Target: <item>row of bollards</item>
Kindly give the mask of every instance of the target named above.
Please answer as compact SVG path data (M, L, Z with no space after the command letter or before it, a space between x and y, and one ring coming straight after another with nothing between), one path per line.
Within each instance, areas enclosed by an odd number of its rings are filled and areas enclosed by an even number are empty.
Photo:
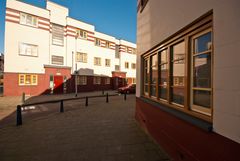
M21 105L17 105L16 118L16 124L17 126L22 125L22 107ZM64 100L60 100L60 113L63 113L64 111ZM109 96L107 92L106 94L106 103L110 102L109 101ZM86 96L85 101L85 106L88 106L88 96ZM125 96L127 95L125 91L124 96L124 98L125 102L127 97ZM25 98L24 99L25 101Z

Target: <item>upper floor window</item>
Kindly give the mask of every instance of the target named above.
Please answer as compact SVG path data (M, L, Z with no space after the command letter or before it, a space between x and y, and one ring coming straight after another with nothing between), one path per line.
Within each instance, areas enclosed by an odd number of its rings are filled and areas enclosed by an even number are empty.
M132 69L136 69L136 64L134 63L132 63L131 66Z
M129 63L127 62L125 62L125 68L128 69L129 67Z
M87 62L87 53L83 53L77 52L76 55L76 62L88 63Z
M119 45L116 45L115 48L115 58L120 58L119 47Z
M38 18L35 16L28 14L24 13L20 13L20 24L23 24L35 27L39 26L38 25Z
M77 31L78 38L87 39L87 32L83 30L80 29L78 30Z
M119 65L115 65L115 71L119 71L120 70L120 66Z
M64 63L64 61L62 60L64 60L63 56L58 56L52 55L52 64L61 65L65 64Z
M105 59L105 66L110 67L110 59Z
M52 44L54 45L58 45L63 46L64 44L64 27L60 25L54 24L52 24Z
M110 42L108 41L106 41L106 48L110 48Z
M94 57L94 65L101 66L101 58L99 57Z
M37 57L38 55L38 46L36 45L29 44L23 43L19 43L19 55L32 56L33 56Z
M95 45L97 46L101 46L101 40L97 38L95 40Z

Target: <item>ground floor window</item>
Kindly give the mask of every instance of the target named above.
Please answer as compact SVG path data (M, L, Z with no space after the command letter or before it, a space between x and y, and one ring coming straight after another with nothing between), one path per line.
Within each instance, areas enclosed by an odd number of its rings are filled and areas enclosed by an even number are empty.
M105 84L110 84L110 78L105 78Z
M87 77L85 76L77 76L77 85L87 85Z
M93 80L94 84L101 84L101 77L94 77L94 82Z
M27 74L19 74L19 80L18 78L19 85L37 85L38 83L38 76L37 75Z
M142 83L142 94L146 97L163 103L187 113L208 120L206 121L211 121L212 111L212 63L213 56L212 39L212 13L207 15L203 19L199 20L191 26L187 27L185 31L183 31L169 40L161 44L151 51L142 56Z

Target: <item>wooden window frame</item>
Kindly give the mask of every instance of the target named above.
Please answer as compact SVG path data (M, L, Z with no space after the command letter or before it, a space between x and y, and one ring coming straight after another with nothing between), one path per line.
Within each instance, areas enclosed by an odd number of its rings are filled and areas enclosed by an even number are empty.
M87 76L78 76L77 79L77 85L87 85Z
M191 83L192 79L193 81L192 72L192 44L191 40L198 35L203 35L203 33L207 33L210 31L212 35L211 45L211 79L213 77L213 62L214 58L213 37L213 33L212 10L197 20L181 30L169 38L160 43L145 53L141 57L142 63L141 67L142 71L142 76L141 95L146 98L150 99L159 103L183 112L190 115L204 120L208 122L212 122L213 110L213 93L212 86L213 88L212 79L211 80L211 102L210 113L209 115L205 113L194 110L191 109L191 102L192 98L191 90L192 92ZM159 88L157 88L157 97L155 98L150 96L150 73L147 84L145 81L144 75L146 69L144 65L146 61L150 61L150 57L155 54L167 48L168 58L168 73L167 80L168 84L167 91L167 100L163 100L159 97L158 92L159 94ZM171 91L170 87L173 81L170 74L172 69L171 64L170 52L170 48L181 41L185 41L185 53L186 51L185 60L185 65L184 69L185 75L183 79L184 83L184 105L182 106L171 102ZM158 68L158 81L160 77L160 68ZM160 85L157 83L157 87ZM146 85L148 87L146 90ZM159 56L158 59L159 61Z
M18 85L21 86L31 86L38 85L38 75L34 74L19 74L18 79ZM26 83L26 79L28 75L30 78L29 83ZM21 79L23 76L23 82L21 81L22 79ZM35 77L35 82L34 80Z
M101 77L96 77L98 76L94 77L94 79L93 83L96 85L100 85L101 83Z
M105 79L105 84L108 85L110 84L110 78L108 77L106 78Z

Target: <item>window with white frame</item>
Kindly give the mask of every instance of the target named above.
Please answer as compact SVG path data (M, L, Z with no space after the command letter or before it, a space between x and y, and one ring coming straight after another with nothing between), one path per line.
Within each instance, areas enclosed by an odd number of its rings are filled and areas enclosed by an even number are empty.
M78 76L77 79L77 85L87 85L87 77L85 76Z
M52 44L54 45L58 45L63 46L64 44L64 27L60 25L54 24L52 24Z
M29 56L33 56L37 57L38 55L38 47L39 46L25 43L19 43L19 55Z
M110 67L110 59L105 59L105 65L106 67Z
M19 85L37 85L38 83L38 76L37 75L27 74L19 74L19 80L18 78Z
M52 55L52 64L61 65L65 64L64 63L64 60L63 56L60 56Z
M78 30L77 31L78 38L87 39L87 32L83 30L80 29Z
M29 25L27 26L37 27L38 25L38 18L35 16L28 14L24 13L20 13L20 24Z
M88 63L87 62L87 53L85 53L77 52L76 55L76 62Z
M110 78L108 77L106 78L105 79L105 84L110 84Z
M101 84L101 77L94 77L94 84Z
M99 66L101 66L101 58L99 57L94 57L94 65Z

